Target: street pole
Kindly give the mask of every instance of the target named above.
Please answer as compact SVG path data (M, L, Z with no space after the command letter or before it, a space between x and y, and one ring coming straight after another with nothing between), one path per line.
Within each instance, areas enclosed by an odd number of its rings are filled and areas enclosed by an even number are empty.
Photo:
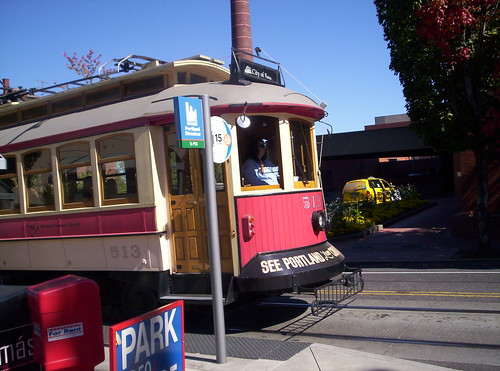
M207 220L209 247L210 270L212 294L212 300L214 319L214 329L216 345L216 360L218 364L227 363L225 335L225 328L222 285L218 221L217 209L213 155L213 140L211 128L210 114L209 95L202 95L203 119L205 127L205 146L203 159L204 175L204 184L206 200Z

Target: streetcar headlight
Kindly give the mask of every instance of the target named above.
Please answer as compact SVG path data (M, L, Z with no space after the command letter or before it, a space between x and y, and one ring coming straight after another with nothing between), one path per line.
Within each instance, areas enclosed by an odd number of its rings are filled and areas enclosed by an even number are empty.
M325 213L321 210L317 210L319 211L314 211L312 214L312 225L315 232L317 232L325 230L326 224L326 217Z
M7 168L7 161L0 153L0 170L7 170L8 166Z
M329 216L326 216L326 222L325 229L326 231L330 231L333 227L333 217L332 219L331 215L327 215Z

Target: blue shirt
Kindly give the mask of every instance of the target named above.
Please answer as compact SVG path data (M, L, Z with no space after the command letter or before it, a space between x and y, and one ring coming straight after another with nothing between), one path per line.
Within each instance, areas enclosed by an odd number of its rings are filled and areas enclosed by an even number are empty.
M258 162L251 158L250 158L245 161L242 167L241 172L244 179L244 183L245 185L249 184L253 186L262 185L275 185L279 184L279 170L278 166L274 165L270 160L266 160Z

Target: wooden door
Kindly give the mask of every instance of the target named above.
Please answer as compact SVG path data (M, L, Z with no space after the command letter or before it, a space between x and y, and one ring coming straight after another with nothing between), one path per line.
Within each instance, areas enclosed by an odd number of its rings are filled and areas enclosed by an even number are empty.
M171 205L172 237L174 249L175 271L179 273L204 273L210 270L208 247L208 238L206 218L206 204L204 190L203 169L200 149L185 149L177 147L175 133L168 133L167 138L168 147L167 154L167 162L169 166L169 197ZM221 262L222 272L229 272L233 271L230 239L232 230L229 218L227 191L223 166L219 164L217 173L217 197Z

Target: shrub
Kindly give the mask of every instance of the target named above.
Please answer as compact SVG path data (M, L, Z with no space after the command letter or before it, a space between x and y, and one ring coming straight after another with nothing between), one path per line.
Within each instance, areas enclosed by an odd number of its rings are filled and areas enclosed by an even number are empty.
M350 203L343 203L338 197L336 200L327 205L328 214L332 219L332 229L328 232L328 236L337 236L357 233L364 230L373 224L372 222L364 217L361 210L362 202Z
M379 204L365 200L357 201L359 202L342 203L340 199L330 202L327 206L328 215L332 218L332 229L326 233L331 237L358 233L373 225L382 223L394 218L409 211L425 205L428 201L422 200L415 186L411 185L397 187L395 191L401 196L396 200Z

